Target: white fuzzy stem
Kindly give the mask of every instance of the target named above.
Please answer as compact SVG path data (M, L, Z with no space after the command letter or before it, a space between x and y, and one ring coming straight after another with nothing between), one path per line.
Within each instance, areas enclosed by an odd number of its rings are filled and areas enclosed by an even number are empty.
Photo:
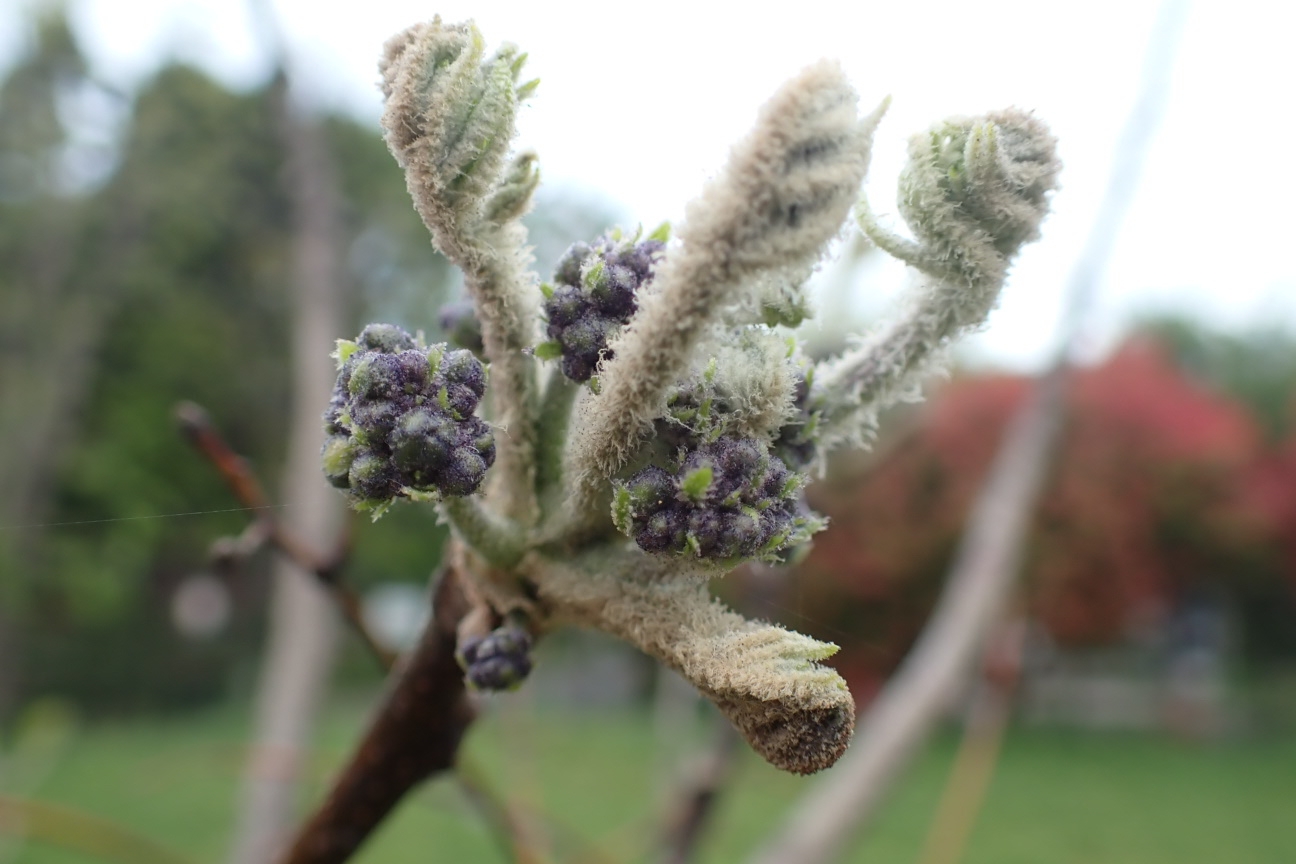
M811 67L785 86L765 106L752 133L734 149L724 170L687 209L685 222L676 234L680 242L657 268L653 290L644 297L631 324L611 346L615 358L599 369L600 395L588 401L579 433L573 436L567 459L574 509L580 514L597 501L601 483L629 459L654 419L662 413L667 390L683 375L696 343L743 289L766 275L817 260L846 217L867 168L872 132L881 111L861 122L855 108L857 97L836 64L825 62Z

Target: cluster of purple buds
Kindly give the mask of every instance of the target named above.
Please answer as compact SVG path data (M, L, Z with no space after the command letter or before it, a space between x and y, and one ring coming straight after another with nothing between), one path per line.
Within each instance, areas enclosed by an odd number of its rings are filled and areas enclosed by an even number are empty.
M561 371L571 380L582 382L590 379L602 358L613 356L607 349L610 340L630 319L637 308L636 294L652 277L654 264L664 248L664 230L645 240L618 239L613 235L605 235L591 244L580 242L572 245L560 260L555 271L553 285L542 286L545 296L543 308L547 321L548 342L536 350L544 358L561 357Z
M701 445L711 430L713 417L723 414L729 409L724 400L698 386L690 385L676 385L668 395L666 414L655 421L654 437L674 449L693 449Z
M462 641L456 656L465 673L465 680L474 690L489 691L511 690L520 685L533 669L530 654L533 645L532 638L526 629L516 624L507 623L483 636L471 637Z
M366 326L355 342L339 341L339 373L324 420L327 437L323 452L323 470L333 486L346 490L358 509L376 509L395 499L420 493L462 496L476 491L495 457L495 441L488 425L474 414L486 386L485 367L468 350L448 350L444 344L422 347L409 333L393 325L377 324Z
M484 347L480 322L477 317L474 303L470 300L460 300L443 305L438 312L439 324L450 343L460 348L469 350L478 357L483 356Z
M817 453L816 431L818 424L818 415L809 411L810 380L803 374L798 377L794 391L793 404L796 416L780 428L779 434L772 444L771 450L793 471L805 471L814 460Z
M723 437L682 453L678 469L673 474L657 466L648 466L617 487L612 516L618 527L648 553L691 553L697 557L716 560L773 556L783 546L799 540L808 523L798 504L802 480L756 439Z

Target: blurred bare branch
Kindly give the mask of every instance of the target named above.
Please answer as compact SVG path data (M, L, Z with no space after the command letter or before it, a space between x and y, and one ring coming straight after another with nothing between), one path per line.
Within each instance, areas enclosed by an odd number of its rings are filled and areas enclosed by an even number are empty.
M963 858L972 831L984 803L1011 717L1013 697L1020 679L1022 650L1027 626L1023 619L1018 618L1004 624L991 640L983 674L974 689L965 719L963 736L918 864L955 864Z
M741 749L742 739L733 727L720 716L716 715L714 738L707 750L691 759L681 785L670 800L674 806L667 816L660 864L686 864L694 859L698 845L711 823L716 803L731 780Z
M181 430L189 441L213 464L241 503L259 515L238 538L221 538L213 543L210 555L215 567L237 566L264 544L269 544L289 559L301 570L314 576L322 588L327 591L346 622L384 670L390 670L396 661L397 653L380 641L368 627L363 617L359 598L340 577L350 553L352 518L344 523L347 527L327 554L318 553L278 519L251 467L229 447L203 409L194 403L184 403L177 407L176 414Z

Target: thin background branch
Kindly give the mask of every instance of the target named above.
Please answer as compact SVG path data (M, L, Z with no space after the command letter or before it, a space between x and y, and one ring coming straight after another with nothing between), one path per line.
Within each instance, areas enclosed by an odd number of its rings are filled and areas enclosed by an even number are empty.
M691 759L682 782L670 800L670 807L665 824L663 848L658 864L686 864L695 859L697 848L713 821L715 807L733 776L742 747L741 736L728 721L714 711L714 739L705 751Z
M1013 699L1020 681L1022 653L1028 624L1023 618L1018 617L1004 623L991 641L981 678L974 690L967 711L962 738L921 854L918 859L919 864L956 864L963 856L991 783L1002 745L1012 715Z
M331 552L321 555L277 519L259 481L245 460L232 451L202 408L194 403L186 402L177 407L176 414L181 430L189 441L212 463L240 503L259 514L257 518L237 540L215 544L216 558L244 559L259 547L261 542L268 543L295 563L301 570L314 576L321 587L327 591L348 625L384 670L390 670L396 661L396 653L377 639L364 621L359 598L339 577L348 559L352 540L351 529L354 518L350 519Z
M341 578L352 544L353 514L332 552L324 556L312 549L277 519L259 480L247 461L236 454L220 434L204 410L194 403L181 403L176 412L181 430L192 444L213 464L240 503L259 515L238 538L226 538L213 544L213 554L227 567L236 566L264 545L270 544L291 560L304 572L314 575L320 587L327 592L352 630L383 670L390 673L399 659L397 653L376 637L364 619L359 598ZM483 772L461 755L456 764L456 772L462 791L493 831L500 846L519 862L538 861L521 822L505 799L493 789Z

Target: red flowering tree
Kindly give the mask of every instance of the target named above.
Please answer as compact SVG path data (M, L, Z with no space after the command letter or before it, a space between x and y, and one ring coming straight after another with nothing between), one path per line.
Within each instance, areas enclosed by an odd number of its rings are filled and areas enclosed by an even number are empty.
M1231 584L1276 576L1278 523L1296 526L1296 444L1278 455L1266 455L1255 421L1238 403L1184 375L1154 341L1135 338L1100 366L1078 372L1070 393L1065 438L1036 523L1025 575L1030 611L1065 645L1114 642L1134 624L1163 615L1184 592L1211 583ZM865 690L892 670L917 633L940 584L971 504L1009 419L1026 393L1028 381L1012 375L958 378L934 395L902 439L880 447L880 455L870 462L838 465L812 492L813 506L833 519L797 576L798 594L787 603L801 619L799 623L843 644L842 667ZM1288 533L1289 571L1296 562L1296 539Z

